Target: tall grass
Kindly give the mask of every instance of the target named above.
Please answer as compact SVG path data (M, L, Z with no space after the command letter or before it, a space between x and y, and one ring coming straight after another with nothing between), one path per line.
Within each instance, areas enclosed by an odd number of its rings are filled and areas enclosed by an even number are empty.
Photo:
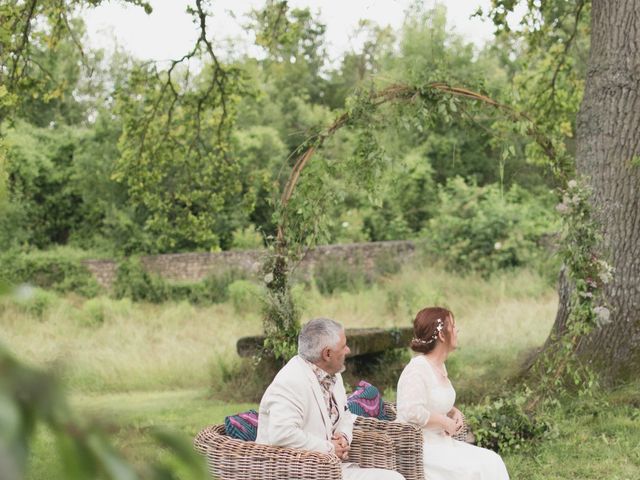
M13 302L5 302L0 315L1 340L21 358L33 364L59 368L65 383L73 390L88 392L109 392L181 388L207 385L210 381L211 372L218 370L218 362L235 358L235 342L240 336L258 333L261 325L258 310L238 316L231 305L217 305L206 308L196 308L185 302L159 305L147 304L133 304L129 301L102 298L86 301L76 297L66 297L44 312L38 320ZM84 308L91 301L92 309Z
M423 307L436 305L445 306L454 313L459 331L459 350L449 358L448 368L462 402L474 401L482 395L500 387L501 381L516 373L529 353L544 342L553 323L557 306L557 294L544 278L529 270L521 270L497 275L488 280L476 275L462 277L434 268L425 270L407 269L401 273L358 293L341 292L330 297L324 297L314 290L308 292L303 302L305 315L310 316L321 314L337 319L348 327L398 327L411 326L416 313Z
M36 315L28 301L5 299L0 305L0 339L21 358L33 364L58 368L70 389L79 392L112 392L199 388L209 385L228 373L237 360L235 344L239 337L261 333L260 300L244 304L240 310L231 302L205 307L196 307L185 302L169 302L158 305L99 297L89 300L72 295L48 297L47 303L38 307ZM452 359L451 371L464 382L464 378L477 379L515 361L522 353L542 343L549 331L556 308L556 293L540 276L525 270L503 274L488 280L473 276L461 277L434 269L408 269L358 292L338 292L329 297L321 295L316 288L296 287L295 292L303 311L303 317L328 316L336 319L348 327L376 327L409 326L415 313L422 307L435 304L446 305L454 311L460 331L460 350Z
M105 418L114 430L114 441L136 465L167 455L151 441L148 428L162 424L191 437L206 424L221 423L226 415L256 407L251 403L232 403L212 398L209 386L234 371L236 338L261 332L260 302L234 309L233 302L207 307L195 307L185 303L145 304L99 297L90 301L70 295L64 297L38 293L30 300L4 299L0 305L0 340L29 362L46 366L59 364L72 391L73 404L83 414ZM315 288L295 287L295 293L302 304L305 318L321 315L332 316L349 327L390 326L409 326L415 312L425 305L446 305L454 311L460 331L460 348L448 361L449 371L462 403L477 400L474 396L488 392L518 367L523 355L543 342L553 322L557 301L555 291L542 277L525 270L499 275L489 280L445 274L439 269L407 269L363 291L322 296ZM512 452L504 456L512 478L567 480L571 478L625 480L640 478L640 439L637 424L640 414L637 382L597 399L578 400L552 414L553 433L545 441L521 452ZM40 429L31 450L29 480L64 478L51 433Z

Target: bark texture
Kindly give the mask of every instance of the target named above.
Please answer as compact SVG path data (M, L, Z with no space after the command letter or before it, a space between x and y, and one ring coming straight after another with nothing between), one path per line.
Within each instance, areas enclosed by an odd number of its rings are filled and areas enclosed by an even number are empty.
M578 115L576 160L578 173L587 177L593 191L592 201L603 232L604 247L615 270L613 281L606 287L605 296L611 308L611 317L613 322L593 332L581 340L579 354L604 376L604 380L611 383L638 376L640 371L640 201L640 74L640 0L592 0L592 15L591 48L583 101ZM560 304L553 332L562 331L567 318L569 285L562 274L559 287Z

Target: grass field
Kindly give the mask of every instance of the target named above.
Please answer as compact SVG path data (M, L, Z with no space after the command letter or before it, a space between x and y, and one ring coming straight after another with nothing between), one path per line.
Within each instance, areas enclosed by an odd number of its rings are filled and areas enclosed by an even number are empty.
M127 300L115 300L104 297L88 300L73 296L61 298L53 296L41 302L36 316L32 305L9 299L0 304L1 340L20 358L36 365L58 368L69 389L74 392L119 392L189 388L201 388L208 385L236 360L235 343L239 337L261 333L260 300L238 312L230 303L198 308L187 303L135 304ZM461 348L455 366L474 366L475 372L481 375L497 363L505 366L512 363L524 352L538 345L546 338L555 312L556 298L555 291L534 274L526 271L503 275L488 281L473 277L461 278L434 271L407 271L356 293L341 292L329 297L322 296L314 289L297 289L296 294L303 308L303 319L321 315L337 319L347 327L376 327L409 326L415 313L424 306L443 303L454 311L460 331Z
M48 297L37 307L12 299L5 299L0 306L0 340L21 359L38 366L58 368L66 385L74 408L83 416L107 419L117 444L135 464L162 457L166 453L152 446L148 429L164 425L190 438L204 425L221 422L226 415L256 406L254 402L232 403L213 387L238 364L234 343L241 336L260 333L259 300L239 311L231 303L199 308L186 303L142 304L99 298L87 301L76 296ZM462 403L473 403L489 392L495 393L532 350L543 342L553 321L557 299L554 289L534 273L523 271L500 275L490 280L449 275L437 270L407 270L361 291L324 297L314 289L297 289L296 294L303 306L304 318L320 315L333 317L349 327L409 325L414 312L428 304L442 304L451 308L457 316L461 347L449 360L449 370ZM552 413L553 432L547 439L525 451L504 455L513 479L585 479L636 480L640 479L640 406L639 385L632 385L603 395L598 401L581 401ZM34 480L63 478L50 432L40 429L33 447L28 478ZM384 394L392 399L392 388Z
M633 384L609 394L596 404L577 404L569 408L559 410L553 417L554 433L547 439L526 451L503 455L512 479L537 480L637 480L640 476L640 384ZM167 426L191 438L205 424L222 422L226 415L251 408L255 408L255 404L231 404L210 399L208 389L156 392L143 392L73 396L73 404L86 414L105 416L122 426L115 431L116 442L135 463L160 458L166 453L153 447L147 429L160 425ZM40 431L34 448L29 479L62 479L60 466L56 461L51 434Z

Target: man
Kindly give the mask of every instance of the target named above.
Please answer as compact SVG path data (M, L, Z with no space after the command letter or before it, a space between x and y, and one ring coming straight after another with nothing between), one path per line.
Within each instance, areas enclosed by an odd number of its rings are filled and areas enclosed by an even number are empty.
M262 398L259 409L257 442L266 444L334 454L344 461L348 459L354 419L347 407L344 385L340 373L345 370L345 357L350 352L343 327L331 319L317 318L303 326L298 339L298 355L291 359L276 376ZM354 480L405 480L398 472L382 469L361 468L353 463L342 463L343 479Z

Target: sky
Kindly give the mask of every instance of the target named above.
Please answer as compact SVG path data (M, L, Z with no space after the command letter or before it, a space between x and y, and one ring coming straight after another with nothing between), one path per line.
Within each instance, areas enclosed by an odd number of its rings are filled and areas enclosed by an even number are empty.
M84 12L90 43L95 47L111 49L115 42L138 58L161 61L179 58L190 50L197 36L197 30L186 10L189 0L149 0L154 9L152 15L146 15L142 8L125 5L112 1ZM414 0L288 0L291 7L309 7L313 13L319 12L321 21L327 25L326 35L329 57L336 60L344 51L357 46L354 39L349 37L361 19L370 19L381 25L389 25L397 30L402 24L405 10ZM213 0L212 15L208 20L216 44L223 45L225 39L233 39L226 46L238 52L251 50L251 41L240 26L247 21L246 14L253 8L259 8L265 0ZM489 21L469 17L480 7L487 8L491 0L444 0L439 2L447 6L449 27L469 41L480 46L491 37L493 29ZM432 7L437 0L423 0L425 7Z

